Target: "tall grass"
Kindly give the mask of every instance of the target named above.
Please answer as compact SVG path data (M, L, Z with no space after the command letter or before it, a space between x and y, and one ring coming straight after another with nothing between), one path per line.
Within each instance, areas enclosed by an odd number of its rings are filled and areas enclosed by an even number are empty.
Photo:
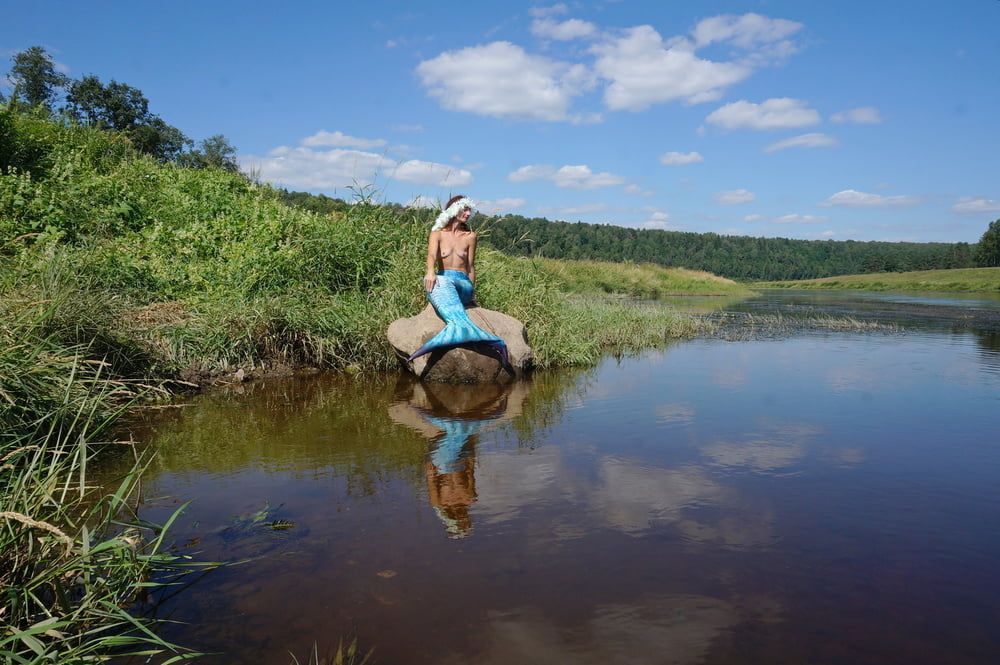
M9 663L79 663L100 661L110 655L149 655L174 653L166 662L192 655L156 636L147 623L128 610L157 584L152 577L182 571L188 562L164 550L164 539L169 522L162 527L142 522L132 509L144 461L136 458L129 471L108 489L98 490L90 480L96 457L102 454L134 454L130 445L107 440L110 425L143 388L106 377L106 362L89 358L85 347L66 347L39 333L48 329L54 308L24 309L0 323L0 587L0 658Z
M225 171L196 171L163 164L130 150L120 137L0 110L0 140L13 156L0 178L0 296L20 303L42 290L50 299L63 292L58 338L100 345L118 373L191 379L240 368L252 373L299 365L335 368L390 369L398 362L384 335L391 320L413 314L426 305L421 286L427 232L426 213L378 205L364 198L343 214L320 215L286 206L272 189ZM527 324L537 364L543 367L591 362L603 348L614 352L691 328L678 322L685 315L645 312L613 303L580 305L567 293L610 290L606 283L595 287L594 276L608 267L581 262L562 272L551 262L513 258L483 246L479 258L478 300L483 306L507 312ZM627 292L639 295L667 292L663 275L646 266L622 266L617 274ZM732 284L703 275L685 282L719 289L730 290ZM629 335L607 333L607 324L620 318L632 328ZM672 292L684 280L671 276Z

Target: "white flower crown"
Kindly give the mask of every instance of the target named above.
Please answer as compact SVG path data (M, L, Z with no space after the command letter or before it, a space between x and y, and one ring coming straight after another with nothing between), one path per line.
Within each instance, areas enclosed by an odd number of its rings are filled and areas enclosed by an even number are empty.
M431 231L437 231L443 229L449 222L455 216L462 210L467 208L473 211L476 209L475 201L463 197L453 203L439 214L436 218L432 226Z

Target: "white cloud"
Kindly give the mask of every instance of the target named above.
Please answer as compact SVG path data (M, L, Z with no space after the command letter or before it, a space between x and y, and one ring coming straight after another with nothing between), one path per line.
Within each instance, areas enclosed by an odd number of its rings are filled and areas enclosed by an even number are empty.
M651 213L649 217L641 226L647 228L666 229L669 219L668 213L658 210L656 210Z
M396 40L390 39L385 42L385 47L390 49L394 48L399 45L398 44Z
M604 203L593 203L591 204L585 204L567 207L539 207L537 211L541 214L553 214L565 216L572 216L587 215L605 211L608 206Z
M707 116L706 122L728 129L744 129L765 130L803 127L820 123L820 116L818 112L807 107L806 102L790 98L773 98L758 104L743 100L731 103L717 109Z
M756 214L745 215L743 219L746 222L755 222L760 221L765 219L764 215Z
M508 180L512 182L523 182L542 179L551 181L558 187L577 189L590 189L625 184L625 179L621 176L606 172L593 173L587 165L565 165L557 169L550 165L528 165L519 168L508 175Z
M748 203L752 202L756 199L755 194L745 189L732 190L720 192L715 195L716 202L725 205L735 205Z
M779 141L768 145L763 152L770 153L790 148L809 148L828 147L837 145L837 140L828 135L821 133L808 133Z
M443 53L418 65L416 71L429 94L438 99L444 108L495 117L555 121L576 119L567 112L571 99L592 88L595 82L592 73L582 64L573 65L526 53L521 47L504 41L487 44Z
M420 132L424 131L423 125L419 124L408 124L405 123L401 124L395 124L390 127L393 131L402 132Z
M882 122L880 114L877 108L871 107L862 107L834 113L830 118L834 123L878 124Z
M788 214L774 218L772 222L782 224L795 223L816 223L830 220L829 217L795 213L793 214Z
M443 186L462 186L470 184L473 178L470 171L449 165L419 160L408 160L398 164L389 174L393 179L421 184Z
M439 186L462 186L472 183L472 174L467 170L444 164L418 160L398 161L381 154L360 150L339 148L319 149L312 147L348 142L375 142L347 136L339 132L320 132L302 140L303 146L296 147L280 146L268 152L265 156L245 155L239 157L239 163L244 170L258 173L261 179L278 184L313 190L322 190L370 184L380 175L402 181Z
M560 22L546 18L534 19L531 25L531 33L538 37L560 41L566 41L593 36L598 32L596 26L592 23L578 19L570 19Z
M682 153L680 152L673 151L662 154L660 158L660 162L665 165L685 165L704 161L703 156L697 152Z
M494 200L476 200L478 210L484 214L491 215L522 207L526 204L526 200L522 198L503 198Z
M592 51L598 56L594 65L597 74L610 82L604 93L605 105L614 110L641 111L655 103L680 100L693 104L718 99L727 87L748 77L752 69L743 65L715 62L697 57L692 51L665 43L659 33L652 26L644 25L628 29L621 35L593 47Z
M650 196L654 194L654 190L644 189L636 184L628 184L624 189L625 192L632 195L646 196Z
M745 49L751 49L779 42L799 31L803 24L784 19L773 19L753 13L749 13L741 16L729 15L716 16L700 21L692 32L695 43L699 47L718 42L728 42Z
M300 144L311 147L317 147L324 146L346 148L370 148L383 146L387 144L387 141L383 139L367 139L349 136L339 131L330 132L323 130L303 139Z
M918 197L901 195L893 196L886 196L849 189L838 192L830 196L822 205L829 206L864 207L885 207L913 205L921 201Z
M395 167L395 161L378 154L354 150L338 149L319 151L304 147L292 147L280 146L262 157L251 155L241 156L239 160L242 168L258 173L263 180L283 185L312 190L329 189L351 186L357 183L367 184L373 182L377 174Z
M974 214L1000 212L1000 201L985 198L963 197L956 202L952 208L952 212L967 214Z
M559 3L557 4L545 7L533 7L529 9L529 14L534 17L539 18L564 14L570 10L565 3Z
M819 235L824 238L830 238L835 236L836 232L832 230L823 230Z
M423 195L416 195L411 201L406 204L406 207L415 208L426 208L437 209L441 207L440 203L436 198Z

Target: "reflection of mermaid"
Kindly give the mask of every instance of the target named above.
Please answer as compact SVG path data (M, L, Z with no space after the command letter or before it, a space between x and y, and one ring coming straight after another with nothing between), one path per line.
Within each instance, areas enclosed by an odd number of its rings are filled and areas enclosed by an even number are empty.
M472 322L465 310L467 306L474 305L475 256L477 237L468 227L467 223L475 204L466 197L459 195L449 200L447 206L438 216L432 228L428 244L427 269L423 282L428 298L445 325L443 329L408 357L409 361L436 350L467 344L481 343L495 349L505 367L509 367L506 343L501 338L483 330ZM436 270L440 263L441 271Z
M390 418L420 433L432 442L424 468L430 505L446 529L450 538L463 538L472 532L471 506L477 501L475 443L476 435L520 413L522 403L527 393L527 384L519 383L509 386L494 384L473 387L464 385L424 384L402 375L396 389L396 403L389 408Z

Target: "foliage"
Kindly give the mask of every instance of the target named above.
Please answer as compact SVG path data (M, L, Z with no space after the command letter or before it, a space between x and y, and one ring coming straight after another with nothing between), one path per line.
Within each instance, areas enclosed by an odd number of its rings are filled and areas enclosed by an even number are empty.
M972 248L966 243L902 243L764 238L656 230L641 230L609 225L561 222L507 215L492 222L489 242L502 251L518 255L564 259L587 259L618 262L652 263L707 271L737 280L764 280L801 279L839 274L943 268L968 267L972 265Z
M236 160L236 149L223 134L216 134L205 139L201 142L198 148L191 150L180 155L177 160L179 165L190 168L215 168L234 173L239 173L239 166Z
M70 83L67 95L67 110L72 117L79 121L99 128L119 131L127 135L137 149L162 161L175 160L190 141L177 129L150 112L147 98L136 88L113 80L105 85L94 74Z
M568 292L578 294L620 294L640 298L657 298L670 295L713 295L748 294L750 289L731 280L709 273L681 268L667 268L651 263L644 264L573 260L536 259L542 270L553 278Z
M982 267L995 267L1000 266L1000 219L992 222L982 236L978 244L976 255L976 264Z
M57 70L54 62L42 46L32 46L25 50L14 54L9 77L13 84L12 99L21 99L31 106L41 106L50 110L58 89L66 85L69 79Z

